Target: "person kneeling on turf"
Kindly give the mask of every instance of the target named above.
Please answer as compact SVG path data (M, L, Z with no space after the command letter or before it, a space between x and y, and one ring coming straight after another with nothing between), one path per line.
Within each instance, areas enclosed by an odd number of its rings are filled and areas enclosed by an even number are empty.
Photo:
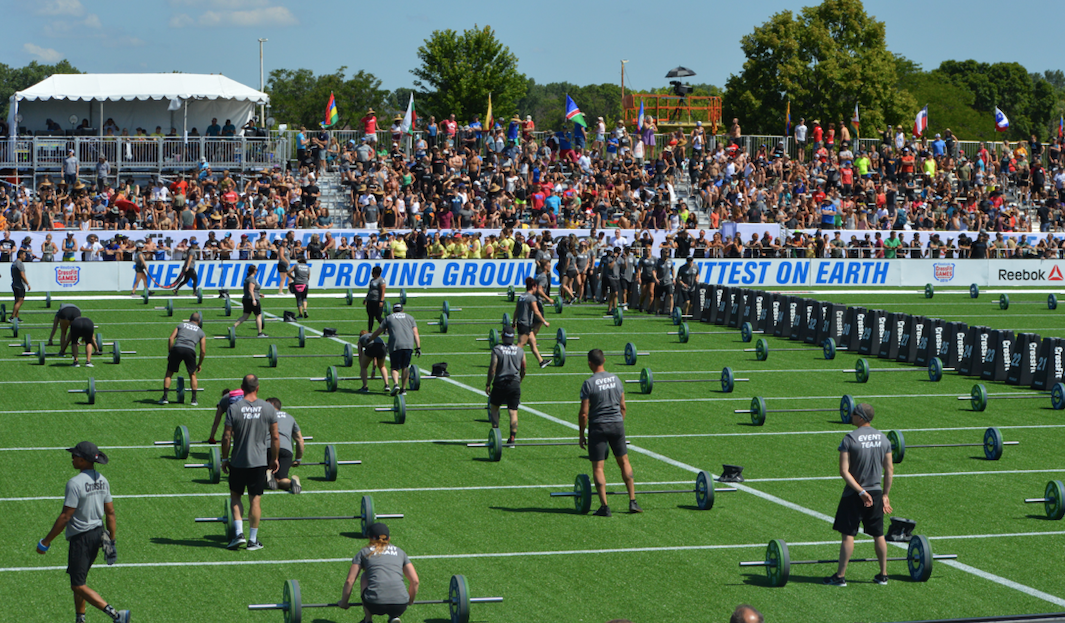
M163 385L163 395L157 404L164 405L168 404L168 395L170 388L172 376L184 364L191 381L191 406L198 406L197 395L198 386L197 375L201 370L206 351L206 336L201 326L202 320L199 312L193 312L187 322L182 322L175 327L168 339L168 358L167 369ZM198 345L200 359L196 360L196 351Z
M276 473L267 470L267 485L272 490L287 490L294 494L299 494L302 490L299 476L293 475L289 478L289 469L294 466L298 466L304 454L304 442L300 428L293 417L282 409L280 398L273 397L266 400L275 408L277 413L278 429L280 440L280 446L278 462L279 468Z
M368 529L369 544L358 552L354 558L342 590L342 596L336 606L347 610L356 579L360 579L360 594L364 615L363 623L372 623L372 616L387 616L389 623L400 623L400 617L415 600L419 586L419 577L407 554L401 549L391 544L388 526L382 523L374 523ZM404 576L410 587L404 588Z
M594 349L588 352L588 365L593 374L583 383L580 393L581 404L578 417L579 433L579 444L582 449L587 448L593 468L593 477L601 506L594 514L607 517L612 515L607 503L604 466L608 450L614 454L629 496L629 511L635 514L643 511L636 502L633 472L628 458L624 424L626 409L623 385L618 377L604 370L605 356L601 349ZM588 431L587 440L584 433L587 427Z
M490 398L490 419L492 428L499 428L499 411L501 405L506 404L510 418L510 434L507 443L514 444L518 428L518 412L521 394L521 383L525 377L526 371L525 353L521 347L514 345L514 331L509 326L502 329L502 343L495 346L492 350L486 385L486 393Z
M360 330L360 334L357 344L362 386L356 393L365 393L369 392L367 381L367 370L371 372L371 378L373 378L373 373L379 370L382 376L385 393L389 392L388 376L385 361L387 352L384 341L379 337L373 338L368 330Z

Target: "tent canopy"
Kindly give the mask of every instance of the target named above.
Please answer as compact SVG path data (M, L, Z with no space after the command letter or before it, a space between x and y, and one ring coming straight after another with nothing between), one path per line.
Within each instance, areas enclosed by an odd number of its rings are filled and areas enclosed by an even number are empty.
M267 95L221 75L167 73L163 74L56 74L25 90L14 94L13 99L17 101L28 100L118 101L176 99L212 100L221 99L250 102L256 105L266 104L269 99Z

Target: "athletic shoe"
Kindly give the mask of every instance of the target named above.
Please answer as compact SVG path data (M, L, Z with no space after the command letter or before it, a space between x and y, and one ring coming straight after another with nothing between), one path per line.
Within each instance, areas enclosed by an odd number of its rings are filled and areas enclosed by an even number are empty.
M169 401L168 400L164 398L165 399L161 399L156 403L159 405L165 405L169 404Z
M394 385L391 390L390 393L391 396L397 396L399 393L400 389L399 385Z
M541 361L539 365L542 370L550 365L551 365L552 360L548 358L546 358Z
M248 551L254 551L262 549L264 547L262 543L258 541L247 542L246 549Z
M355 393L357 393L364 394L369 392L369 391L367 387L364 387L357 389Z
M391 393L390 392L390 386L387 384L385 384L383 388L383 391L387 394Z
M847 585L845 578L840 577L835 573L832 575L827 577L823 579L823 584L831 586L846 587Z
M114 619L115 623L129 623L130 619L130 610L119 610L118 613L118 617Z
M299 477L294 475L291 479L291 485L290 490L292 494L298 494L302 492L302 487L300 482Z
M874 576L873 580L876 584L884 586L888 584L888 575L878 574Z
M227 549L234 550L239 549L240 545L245 545L247 542L243 534L244 533L240 533L227 545Z
M512 446L515 442L516 436L512 434L511 434L508 439L507 444Z
M85 363L85 367L92 368L94 367L94 364L90 362Z
M643 509L640 507L635 499L629 501L629 513L642 513Z
M606 517L612 517L612 514L608 506L604 505L592 514L595 516Z
M265 338L269 337L268 335L262 332L259 332L256 337L261 338Z
M71 365L71 367L76 367L74 368L80 367L80 366L79 362L75 360Z
M271 490L278 490L278 484L273 472L268 469L267 472L267 487Z
M389 623L401 623L401 619L398 617L392 617L389 619Z
M406 389L401 389L399 393L399 395L404 396L406 395L407 391Z
M190 402L190 406L196 407L197 405L198 407L198 403L195 399Z
M309 315L305 312L302 317L305 319L308 319L309 317Z

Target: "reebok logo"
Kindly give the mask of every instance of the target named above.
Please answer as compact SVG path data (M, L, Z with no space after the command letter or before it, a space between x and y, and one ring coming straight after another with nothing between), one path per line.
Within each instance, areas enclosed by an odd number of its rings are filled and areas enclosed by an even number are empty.
M1048 277L1048 281L1065 281L1065 276L1063 276L1062 272L1059 266L1054 266L1051 271Z

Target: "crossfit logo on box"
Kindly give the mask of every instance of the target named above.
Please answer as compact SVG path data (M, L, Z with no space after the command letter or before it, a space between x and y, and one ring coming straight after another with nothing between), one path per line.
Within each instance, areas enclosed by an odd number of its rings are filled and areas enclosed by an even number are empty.
M56 275L55 277L57 285L63 287L72 287L77 285L80 280L80 267L56 267L55 270Z
M933 265L934 271L934 277L937 281L944 282L948 282L952 280L955 272L955 263L936 263Z

